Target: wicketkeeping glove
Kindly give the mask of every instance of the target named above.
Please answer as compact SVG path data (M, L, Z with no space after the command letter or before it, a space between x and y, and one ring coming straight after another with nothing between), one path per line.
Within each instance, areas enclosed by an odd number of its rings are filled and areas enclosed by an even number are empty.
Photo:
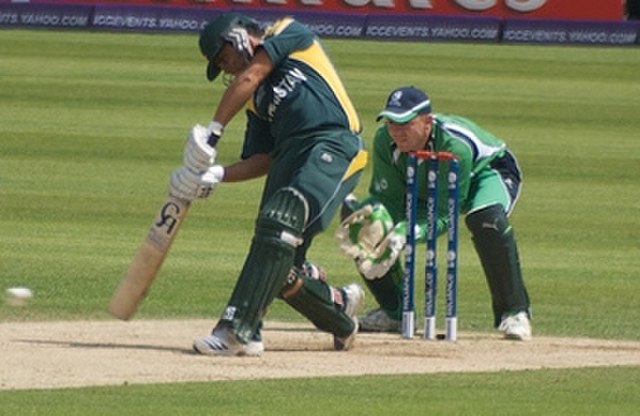
M344 220L336 231L335 236L342 251L349 256L355 259L359 270L368 280L383 277L395 262L404 246L406 239L406 223L402 222L395 226L391 217L386 208L382 204L377 203L373 204L367 204L355 211Z
M406 243L406 222L399 222L384 238L381 242L370 250L363 250L356 260L357 265L359 270L365 277L370 280L382 277L385 275L397 260Z
M217 184L222 181L224 174L224 168L219 165L215 165L203 172L195 172L185 166L177 169L172 173L169 186L171 195L183 200L190 202L197 198L207 198L211 193Z
M362 256L379 244L387 233L393 226L393 222L386 209L380 204L366 204L355 211L342 221L335 233L335 237L338 243L339 248L347 255L355 259Z

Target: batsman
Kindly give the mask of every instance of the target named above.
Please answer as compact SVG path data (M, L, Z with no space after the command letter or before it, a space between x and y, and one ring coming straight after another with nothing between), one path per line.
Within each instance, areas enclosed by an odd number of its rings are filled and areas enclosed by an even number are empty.
M364 289L357 284L335 287L328 285L320 268L307 261L306 255L315 236L327 228L338 211L344 199L355 187L367 160L360 135L360 120L333 65L324 51L317 37L305 26L291 18L282 18L265 29L252 18L240 13L225 13L206 24L199 36L200 51L207 61L207 77L211 82L224 72L227 86L209 126L194 129L185 147L185 165L173 173L170 184L171 192L175 197L188 201L208 196L218 183L241 181L266 176L250 249L231 296L211 334L195 339L193 346L197 353L220 356L261 355L264 349L260 328L268 307L277 296L312 322L319 329L333 335L333 348L340 351L350 349L359 330L356 316L364 301ZM247 123L240 160L227 166L217 165L215 147L231 117L246 108Z
M494 323L507 339L527 340L531 338L531 318L529 297L523 280L514 232L508 219L520 194L522 177L517 161L504 142L468 119L459 116L432 112L430 100L425 92L409 85L392 91L376 121L382 121L374 136L373 169L368 197L359 203L352 194L343 202L342 223L335 233L339 246L346 254L354 259L359 272L380 306L359 319L361 331L401 332L403 263L398 258L406 243L405 191L406 185L407 153L420 150L454 153L459 159L459 205L482 265L491 295ZM417 242L425 242L427 227L426 201L427 195L426 176L426 163L421 162L416 175L418 182L418 208L415 234ZM447 231L446 175L439 175L439 191L436 223L436 236Z

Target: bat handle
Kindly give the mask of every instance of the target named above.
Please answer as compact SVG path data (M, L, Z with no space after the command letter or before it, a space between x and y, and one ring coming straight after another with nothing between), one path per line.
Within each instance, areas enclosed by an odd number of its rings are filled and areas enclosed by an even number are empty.
M211 147L215 148L224 130L224 126L220 123L216 121L211 121L207 129L208 133L209 131L209 136L207 142Z
M212 132L209 137L207 142L210 147L215 148L220 138L220 136Z

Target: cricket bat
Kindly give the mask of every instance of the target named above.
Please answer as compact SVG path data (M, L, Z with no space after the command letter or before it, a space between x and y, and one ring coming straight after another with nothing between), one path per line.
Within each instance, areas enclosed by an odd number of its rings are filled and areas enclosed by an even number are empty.
M129 320L135 313L156 276L185 217L189 207L189 202L174 197L169 195L157 213L147 235L112 296L109 307L109 312L114 316L123 320Z

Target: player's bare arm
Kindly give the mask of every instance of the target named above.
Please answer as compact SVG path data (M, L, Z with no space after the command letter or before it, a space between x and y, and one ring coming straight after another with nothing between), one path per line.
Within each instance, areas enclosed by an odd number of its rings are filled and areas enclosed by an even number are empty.
M226 90L216 110L213 120L224 126L241 110L252 95L258 86L268 75L273 70L273 65L267 53L263 49L258 49L248 65L242 70L238 72L238 66L233 57L239 56L228 43L223 48L217 61L223 71L237 76L232 82Z
M256 154L225 167L223 182L237 182L252 179L266 175L270 167L272 158L267 154Z

